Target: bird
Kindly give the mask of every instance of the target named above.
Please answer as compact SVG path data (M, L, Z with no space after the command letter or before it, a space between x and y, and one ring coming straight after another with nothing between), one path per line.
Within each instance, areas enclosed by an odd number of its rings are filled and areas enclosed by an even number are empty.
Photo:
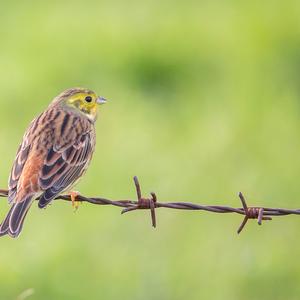
M99 96L90 89L82 88L69 88L54 98L46 110L34 119L30 124L24 135L16 155L11 171L8 184L8 200L11 205L10 209L0 226L0 236L8 235L13 238L18 237L22 230L25 218L34 200L38 199L38 208L46 208L56 197L72 188L85 173L91 161L95 147L96 139L95 124L99 111L99 105L106 103L106 99ZM75 205L77 193L71 192L72 205Z

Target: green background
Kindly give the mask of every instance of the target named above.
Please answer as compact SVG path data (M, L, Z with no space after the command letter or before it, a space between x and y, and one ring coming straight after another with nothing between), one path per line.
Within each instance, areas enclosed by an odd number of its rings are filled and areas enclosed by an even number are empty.
M16 150L25 129L34 116L45 109L52 98L66 88L80 86L91 88L112 101L102 107L97 127L97 149L89 171L76 189L86 196L101 196L113 199L136 198L132 178L138 174L144 193L155 191L161 201L187 201L205 204L240 206L236 192L243 191L252 205L295 208L300 206L299 187L300 163L300 48L299 1L134 1L0 1L0 86L1 92L0 127L1 187L5 187ZM294 216L278 218L259 227L253 220L239 237L236 230L243 217L236 215L221 215L197 212L162 210L157 211L159 227L155 230L150 227L149 211L139 211L121 217L119 208L82 204L75 215L70 204L62 201L40 211L35 204L29 213L22 235L16 240L5 237L0 240L0 299L16 299L24 290L33 289L35 293L27 299L122 299L127 300L178 299L299 299L300 288L299 241L300 220ZM0 206L1 218L8 211L8 205L4 198Z

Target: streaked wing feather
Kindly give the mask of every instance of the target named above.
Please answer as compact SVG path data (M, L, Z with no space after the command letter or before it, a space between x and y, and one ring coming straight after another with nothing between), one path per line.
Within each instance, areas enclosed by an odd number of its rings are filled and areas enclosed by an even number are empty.
M65 174L65 176L60 179L55 186L52 187L47 189L42 195L39 201L39 208L43 208L49 204L53 199L61 193L68 187L78 180L78 179L84 171L84 169L81 165L76 167L69 171L71 172Z
M10 203L14 201L15 197L16 197L17 191L18 182L22 174L24 167L29 155L30 150L30 146L27 141L28 140L24 138L24 139L17 152L17 154L11 171L8 185L9 189L9 196L8 198Z
M45 191L40 200L39 204L40 208L45 206L60 193L65 190L77 181L79 177L83 174L90 160L93 150L93 139L90 133L87 133L80 136L76 142L63 150L57 150L54 145L49 151L42 169L40 180L40 186Z

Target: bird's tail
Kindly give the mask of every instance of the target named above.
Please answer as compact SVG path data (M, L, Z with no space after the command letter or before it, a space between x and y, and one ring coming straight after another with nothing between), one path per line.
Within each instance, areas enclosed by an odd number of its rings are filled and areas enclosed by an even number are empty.
M25 217L34 199L33 196L30 196L26 198L21 202L13 203L11 208L3 222L1 223L0 228L0 236L3 236L7 234L12 237L14 238L18 237L22 229Z

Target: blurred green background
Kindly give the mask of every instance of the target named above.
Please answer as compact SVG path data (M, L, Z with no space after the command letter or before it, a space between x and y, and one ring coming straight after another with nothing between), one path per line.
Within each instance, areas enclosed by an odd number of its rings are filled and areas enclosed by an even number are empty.
M8 175L19 143L25 129L34 116L45 109L52 98L66 88L80 86L91 88L111 100L102 110L97 126L98 142L96 152L88 173L77 188L82 194L118 199L135 197L132 177L138 174L144 193L155 191L161 201L187 201L205 204L240 206L236 192L243 191L251 204L275 207L300 207L300 141L300 50L299 1L153 1L0 1L0 82L1 94L0 127L1 187L6 187ZM29 213L23 233L17 241L6 237L0 240L0 299L15 299L25 290L34 288L34 294L27 299L138 299L191 299L300 299L300 270L298 262L300 219L295 217L278 218L259 227L252 221L239 237L236 232L241 216L179 211L158 210L158 229L150 228L149 211L140 211L120 217L120 209L83 204L75 215L69 203L57 202L44 211L34 205ZM8 211L8 205L3 198L0 205L1 218Z

